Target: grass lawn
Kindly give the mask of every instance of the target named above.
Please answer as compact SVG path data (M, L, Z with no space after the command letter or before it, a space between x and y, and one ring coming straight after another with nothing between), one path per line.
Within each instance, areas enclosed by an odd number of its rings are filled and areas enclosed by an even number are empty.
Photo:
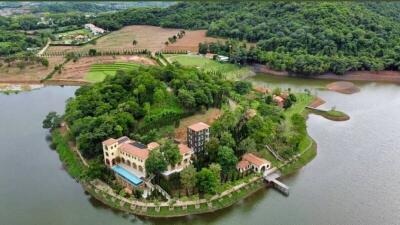
M229 79L236 80L250 73L252 73L251 69L247 66L241 67L237 65L228 63L222 63L202 56L194 55L178 55L168 54L164 56L171 62L175 61L185 66L190 66L198 68L207 72L215 71L216 72L220 72L224 75Z
M280 169L283 175L287 175L292 173L295 172L308 163L317 155L317 144L313 141L311 137L307 136L300 144L300 153L303 153L300 158L287 165L286 165Z
M133 69L139 67L139 65L137 64L132 63L128 63L118 62L120 63L104 64L95 64L91 65L91 67L89 71L85 76L85 80L92 82L99 82L103 81L106 77L107 76L114 76L118 70L128 70Z

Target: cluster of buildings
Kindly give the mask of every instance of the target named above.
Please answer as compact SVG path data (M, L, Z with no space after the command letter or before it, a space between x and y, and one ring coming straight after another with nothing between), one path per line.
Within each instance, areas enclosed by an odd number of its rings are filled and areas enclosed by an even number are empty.
M111 168L114 172L118 181L131 191L137 189L147 189L149 184L146 179L149 175L146 170L145 165L151 151L160 147L160 145L156 142L152 142L147 145L124 136L117 139L111 138L102 143L103 147L104 161L107 167ZM210 126L204 123L200 122L187 127L187 144L178 143L179 152L183 159L175 165L168 165L167 170L161 174L167 177L172 174L179 172L191 164L194 157L197 154L204 151L205 144L209 141L210 135ZM240 172L245 172L249 170L257 172L263 172L271 167L271 163L250 153L243 155L242 160L238 163L236 168Z
M84 28L90 30L93 35L97 35L105 33L105 30L96 26L93 24L86 24L85 23Z
M272 95L272 99L279 107L283 108L285 100L289 97L289 93L287 92L282 92L278 95ZM271 89L263 87L255 87L254 90L260 93L265 94L270 94L272 93Z

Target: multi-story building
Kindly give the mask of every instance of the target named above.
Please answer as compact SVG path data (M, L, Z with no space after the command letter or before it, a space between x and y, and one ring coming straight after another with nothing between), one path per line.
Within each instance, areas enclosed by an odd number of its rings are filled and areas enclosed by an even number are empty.
M210 126L202 122L199 122L188 127L187 130L187 143L189 148L192 148L195 153L203 152L205 143L209 142L210 134Z
M117 139L111 138L103 142L104 163L115 172L117 179L130 190L145 187L145 179L147 175L145 163L151 151L161 146L157 142L152 142L146 145L136 141L132 140L127 137L122 137ZM162 173L164 176L168 176L173 173L179 172L192 163L191 159L194 151L185 144L178 144L178 148L183 160L175 165L168 165L167 170Z

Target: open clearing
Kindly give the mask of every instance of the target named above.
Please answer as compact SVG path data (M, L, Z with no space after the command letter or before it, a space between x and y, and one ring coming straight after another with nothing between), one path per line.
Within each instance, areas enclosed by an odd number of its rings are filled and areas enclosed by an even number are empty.
M116 62L118 63L104 64L95 64L91 65L89 72L84 76L85 80L87 80L91 82L98 82L103 81L106 77L107 76L115 76L115 75L118 70L128 70L136 68L140 65L139 64Z
M96 40L96 45L88 44L81 46L50 46L47 51L48 53L55 52L87 51L92 48L94 48L100 51L132 49L147 49L153 52L164 50L173 51L188 50L186 51L197 52L198 50L198 44L201 42L214 42L218 40L222 41L225 39L219 39L210 37L206 37L206 30L199 30L193 31L185 30L185 35L174 43L167 46L165 44L169 37L176 35L182 29L163 28L154 26L140 25L133 25L131 26L127 26L117 31L115 31ZM137 41L136 45L132 44L133 40Z
M92 64L108 64L117 62L134 63L148 65L157 65L154 61L148 58L140 56L98 56L96 57L84 57L80 58L77 62L68 62L64 67L61 74L56 73L53 77L53 79L58 80L66 79L71 80L84 80L86 75L88 74Z
M49 52L72 51L87 51L92 48L95 48L99 50L116 50L129 48L142 49L147 49L154 52L162 50L165 46L165 42L170 37L177 34L181 29L170 29L153 26L137 25L127 26L117 31L115 31L96 40L96 45L91 44L87 44L82 46L51 46L48 50ZM134 39L138 43L134 46L132 43Z
M165 47L165 50L172 51L179 51L184 50L192 52L198 52L198 47L199 43L206 42L211 42L224 41L227 39L208 37L206 37L206 30L202 30L188 31L185 30L185 34L183 38L176 40L178 41Z
M0 81L3 83L36 83L45 77L53 70L54 66L60 64L64 61L64 57L52 57L48 58L49 64L48 68L40 64L28 65L23 69L19 69L16 65L12 64L9 66L5 63L0 60L0 63L3 64L0 68Z
M166 54L165 57L171 62L175 61L178 62L184 66L191 66L203 70L207 72L219 72L224 75L229 79L235 80L254 74L250 68L251 67L245 66L241 67L237 65L228 63L223 63L207 58L203 56L195 55L180 55Z
M204 113L199 113L189 117L187 117L181 120L179 126L175 131L175 137L176 139L181 141L182 142L186 142L187 132L187 127L193 124L198 122L202 122L206 123L210 125L222 114L221 110L217 108L211 108Z

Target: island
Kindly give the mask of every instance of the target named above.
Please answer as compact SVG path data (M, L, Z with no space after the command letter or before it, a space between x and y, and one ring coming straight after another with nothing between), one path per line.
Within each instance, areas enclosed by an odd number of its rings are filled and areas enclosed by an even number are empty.
M272 89L254 86L248 81L227 79L219 73L212 73L174 63L163 66L140 66L131 70L118 71L115 76L107 76L104 81L80 87L75 93L75 97L68 100L64 116L60 116L51 111L43 122L43 127L51 129L53 145L70 174L81 183L85 190L98 200L111 207L138 215L152 217L176 217L211 212L231 206L238 201L267 186L274 186L288 195L288 187L277 179L297 171L316 156L316 144L307 133L306 126L307 108L316 98L308 91L295 93L290 90Z

